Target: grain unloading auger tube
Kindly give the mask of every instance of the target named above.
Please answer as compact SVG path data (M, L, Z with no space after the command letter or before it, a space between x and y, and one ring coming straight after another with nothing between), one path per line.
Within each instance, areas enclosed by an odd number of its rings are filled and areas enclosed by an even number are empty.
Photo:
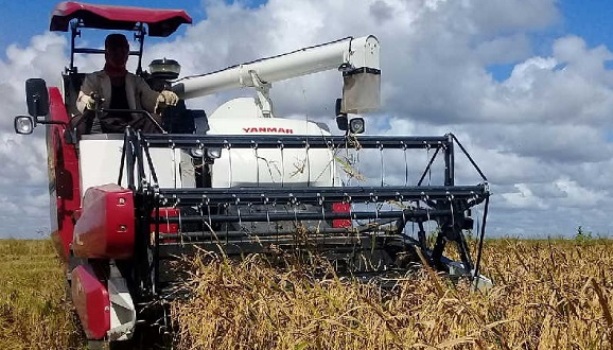
M231 258L242 257L250 253L273 254L286 253L315 254L329 261L338 273L367 278L389 272L401 272L421 262L417 250L421 251L432 266L453 276L467 277L483 285L490 285L490 281L479 274L479 263L489 201L489 190L486 178L452 133L441 137L311 136L285 135L143 135L129 130L126 134L120 179L133 191L141 213L135 254L151 258L135 260L141 263L141 284L149 293L170 299L176 290L177 277L169 262L180 256L190 255L197 251L211 251ZM415 184L362 186L340 183L338 152L398 151L397 164L402 169L409 167L405 153L410 150L422 150L434 153ZM299 184L257 181L270 169L262 164L251 163L252 167L245 166L247 157L262 158L258 153L275 152L281 160L291 152L302 152L308 167L309 158L329 154L326 162L331 170L329 186L311 186L308 181L316 182L315 176ZM193 153L193 170L203 183L214 182L217 175L226 178L233 172L248 172L254 180L247 187L228 182L229 187L164 187L158 180L159 170L152 155L157 149L172 149L173 154ZM481 178L482 183L460 186L455 184L455 148L457 144ZM483 206L476 262L472 259L464 234L464 230L473 230L472 208ZM431 175L432 165L437 158L443 158L441 185L423 185L426 178ZM233 162L235 169L229 169L230 174L215 174L215 162ZM444 256L443 251L448 243L455 244L460 261L454 261ZM428 243L426 228L427 223L434 223L436 235L434 243ZM409 223L418 227L416 235L410 234ZM181 161L178 156L174 161L178 167ZM279 180L288 177L279 173Z

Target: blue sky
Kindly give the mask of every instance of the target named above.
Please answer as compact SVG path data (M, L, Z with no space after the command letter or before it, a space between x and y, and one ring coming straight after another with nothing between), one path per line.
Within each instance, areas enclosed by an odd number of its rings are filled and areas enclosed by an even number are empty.
M559 5L563 11L565 23L564 30L585 38L587 42L591 47L599 44L604 44L610 47L613 42L613 34L612 36L613 24L612 18L613 12L613 2L606 0L592 0L588 1L574 0L568 0L564 1L560 1Z
M613 1L609 0L559 0L558 5L562 13L561 23L543 32L535 33L531 36L537 52L543 55L550 55L551 43L556 37L571 34L579 36L583 38L589 46L593 46L604 45L613 49ZM513 65L502 65L490 68L491 73L499 80L507 78Z

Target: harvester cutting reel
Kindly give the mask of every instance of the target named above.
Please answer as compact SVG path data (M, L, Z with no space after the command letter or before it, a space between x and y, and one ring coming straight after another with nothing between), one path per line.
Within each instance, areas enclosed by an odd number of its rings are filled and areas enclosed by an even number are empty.
M490 286L491 281L478 273L490 195L487 179L453 134L440 137L314 136L282 135L215 135L141 134L126 130L119 183L134 191L136 208L140 211L137 235L136 254L144 257L137 278L146 295L172 299L180 274L170 266L177 256L189 255L201 250L215 252L230 258L256 253L271 255L291 253L311 257L324 257L337 272L361 278L397 273L425 263L451 276L469 278L476 287ZM382 173L396 164L404 174L404 184L390 186L393 175L356 185L356 173L347 176L347 161L357 155L366 163L365 173L380 166ZM456 144L480 176L481 182L475 185L455 185L455 149ZM418 180L410 185L407 152L425 150L428 158ZM475 245L476 261L472 259L464 232L476 230L472 213L482 207L478 241ZM161 165L164 151L180 171L173 173L171 179ZM445 256L449 242L455 246L456 261ZM296 164L296 154L304 155L304 163ZM185 173L197 180L190 184ZM440 169L440 176L432 176L435 169ZM388 152L400 152L393 158ZM432 185L432 180L440 180L440 184ZM322 158L329 164L321 167ZM183 161L188 152L190 161ZM339 157L350 153L352 157Z

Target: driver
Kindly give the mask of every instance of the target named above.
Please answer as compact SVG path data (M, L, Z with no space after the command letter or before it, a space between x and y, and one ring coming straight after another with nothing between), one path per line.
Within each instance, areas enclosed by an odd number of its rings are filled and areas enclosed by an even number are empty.
M104 69L87 75L84 80L76 102L77 108L83 114L95 112L97 102L95 98L96 94L102 98L101 107L105 109L123 109L146 110L160 123L161 119L158 113L163 107L176 105L179 99L174 92L165 90L160 92L151 89L147 83L140 77L126 70L126 65L129 54L129 44L124 34L111 34L106 37L105 44L105 64ZM99 129L95 122L90 132L117 133L123 133L127 125L135 129L139 129L146 133L159 133L160 129L144 113L107 112L99 118Z

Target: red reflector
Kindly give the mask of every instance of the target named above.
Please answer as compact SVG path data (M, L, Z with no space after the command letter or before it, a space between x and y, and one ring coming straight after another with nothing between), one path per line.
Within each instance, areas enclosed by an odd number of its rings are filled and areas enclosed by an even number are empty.
M332 212L335 213L348 213L350 212L351 204L349 203L341 202L337 202L332 204ZM352 226L351 220L349 219L333 219L332 222L332 227L335 228L348 228Z
M173 208L160 208L159 213L160 218L159 221L159 234L178 234L179 230L179 223L171 223L166 219L173 217L179 217L179 209ZM153 235L156 229L154 222L150 226L150 230ZM155 209L152 213L152 219L155 220L156 214Z

